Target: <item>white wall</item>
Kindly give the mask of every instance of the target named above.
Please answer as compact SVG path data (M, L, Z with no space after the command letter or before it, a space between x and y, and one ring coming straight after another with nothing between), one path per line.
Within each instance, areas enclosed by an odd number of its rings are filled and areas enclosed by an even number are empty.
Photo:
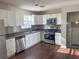
M62 11L62 15L61 28L62 33L61 36L62 34L61 41L61 47L66 48L66 30L67 18L67 13L63 12Z
M62 8L62 34L61 47L67 48L66 47L66 34L67 34L66 30L67 26L66 28L67 22L67 13L70 12L74 12L79 11L79 4L75 4L75 5L66 6Z

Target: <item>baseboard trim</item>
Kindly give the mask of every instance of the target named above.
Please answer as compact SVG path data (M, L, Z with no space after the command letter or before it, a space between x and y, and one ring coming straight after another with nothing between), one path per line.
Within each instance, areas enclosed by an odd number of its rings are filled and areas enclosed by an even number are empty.
M39 42L29 48L25 49L25 51L30 49L34 47L35 46L36 46L42 42L42 41Z

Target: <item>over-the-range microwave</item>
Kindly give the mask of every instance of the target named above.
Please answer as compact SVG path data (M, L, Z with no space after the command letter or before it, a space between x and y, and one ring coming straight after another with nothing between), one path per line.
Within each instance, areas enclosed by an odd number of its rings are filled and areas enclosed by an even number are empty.
M56 25L57 22L57 18L51 18L47 19L47 25Z

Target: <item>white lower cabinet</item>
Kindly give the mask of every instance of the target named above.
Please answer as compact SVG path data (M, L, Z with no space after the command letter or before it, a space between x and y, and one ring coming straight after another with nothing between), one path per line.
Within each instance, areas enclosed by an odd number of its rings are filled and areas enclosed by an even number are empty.
M55 42L57 45L61 45L61 33L55 33Z
M7 53L8 58L14 55L16 51L15 42L15 38L11 38L13 39L7 39L6 41Z
M38 42L40 42L41 38L40 38L40 32L38 32L34 34L33 38L34 38L34 44L37 44ZM35 38L34 37L35 37Z
M30 35L26 35L25 38L25 45L26 49L30 47Z
M26 49L31 47L38 43L38 41L39 43L41 39L40 38L40 32L36 32L36 33L26 35L25 37Z

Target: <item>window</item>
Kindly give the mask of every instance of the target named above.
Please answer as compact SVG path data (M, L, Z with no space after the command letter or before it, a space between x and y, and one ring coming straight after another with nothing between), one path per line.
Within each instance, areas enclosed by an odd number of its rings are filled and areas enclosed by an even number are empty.
M31 28L31 27L34 23L34 15L24 15L24 26L23 24L22 28Z

